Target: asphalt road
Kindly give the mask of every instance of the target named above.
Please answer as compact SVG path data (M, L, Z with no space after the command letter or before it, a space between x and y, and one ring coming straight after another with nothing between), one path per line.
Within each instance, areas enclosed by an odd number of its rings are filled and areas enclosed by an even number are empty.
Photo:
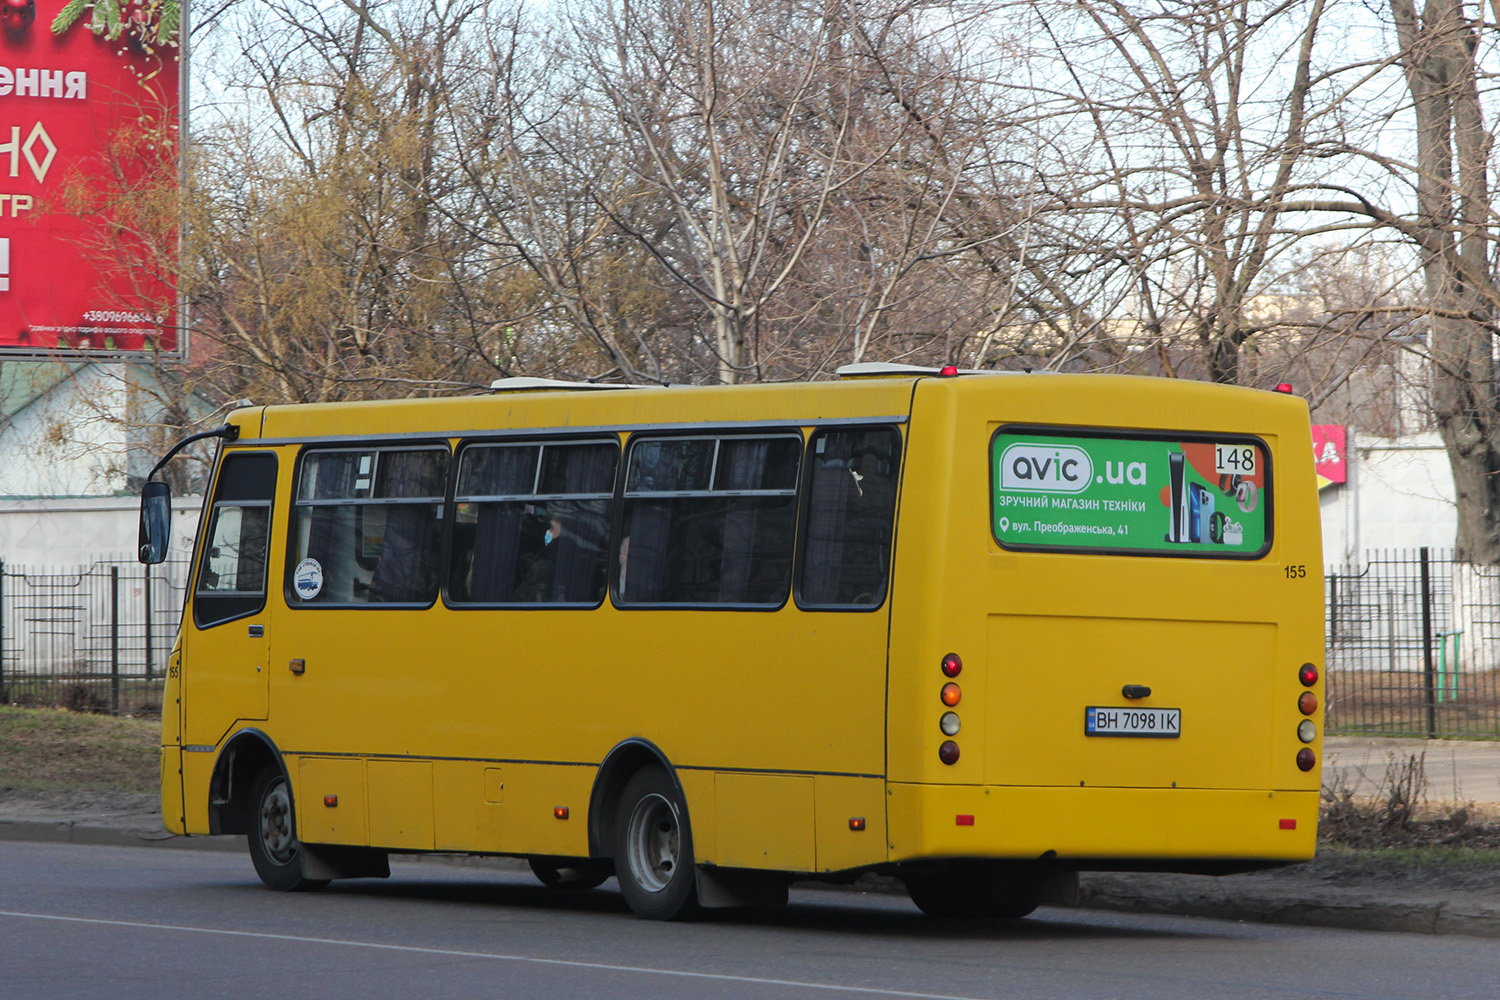
M682 998L1083 998L1231 1000L1242 998L1486 998L1500 995L1500 965L1493 940L1253 925L1198 919L1045 910L1018 924L991 927L945 926L926 920L903 897L819 891L794 891L791 907L773 916L719 915L686 925L651 923L630 916L613 887L574 895L545 890L526 875L470 865L397 861L391 881L340 882L318 894L288 895L261 889L246 858L220 852L162 851L31 843L0 843L0 995L7 1000L117 1000L218 997L315 998L533 998Z

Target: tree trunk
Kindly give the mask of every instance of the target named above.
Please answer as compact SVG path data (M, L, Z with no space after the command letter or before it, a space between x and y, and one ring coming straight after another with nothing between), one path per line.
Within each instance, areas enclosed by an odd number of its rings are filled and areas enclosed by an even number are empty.
M1488 266L1488 160L1492 138L1484 123L1476 72L1477 23L1466 19L1462 0L1428 0L1419 16L1413 0L1390 0L1401 48L1401 63L1412 98L1418 137L1418 221L1426 293L1430 304L1430 347L1433 369L1433 409L1453 470L1457 499L1457 560L1479 566L1500 565L1500 457L1496 445L1496 396L1491 322L1496 312Z

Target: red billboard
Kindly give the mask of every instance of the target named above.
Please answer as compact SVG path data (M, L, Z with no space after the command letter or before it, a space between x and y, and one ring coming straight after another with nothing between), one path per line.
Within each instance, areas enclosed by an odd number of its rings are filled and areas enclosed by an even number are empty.
M0 0L0 357L114 356L179 349L175 263L179 207L177 194L180 69L177 44L178 0L121 0L116 4L55 0Z
M1346 428L1342 425L1311 425L1317 481L1320 490L1330 485L1341 484L1347 482L1347 439Z

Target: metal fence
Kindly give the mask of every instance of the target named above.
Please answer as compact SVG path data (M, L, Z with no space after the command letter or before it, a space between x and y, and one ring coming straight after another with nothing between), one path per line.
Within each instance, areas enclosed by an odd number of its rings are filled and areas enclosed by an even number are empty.
M1326 730L1331 734L1482 738L1500 738L1500 574L1457 562L1450 550L1424 549L1377 552L1362 566L1331 568L1326 573L1327 675Z
M181 612L187 568L186 561L148 567L133 563L101 563L74 568L0 565L0 703L61 706L83 710L135 713L156 711L160 708L165 664Z

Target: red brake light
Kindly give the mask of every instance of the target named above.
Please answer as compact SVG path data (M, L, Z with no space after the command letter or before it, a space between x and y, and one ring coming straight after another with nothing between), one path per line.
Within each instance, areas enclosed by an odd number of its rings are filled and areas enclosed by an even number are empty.
M1314 753L1310 748L1304 747L1298 751L1296 758L1296 762L1299 769L1304 772L1309 771L1314 767L1316 760Z
M959 748L956 742L950 740L942 743L939 749L939 755L940 759L944 764L949 765L956 763L959 758L960 754Z
M1299 680L1305 686L1311 687L1318 681L1319 674L1317 667L1311 663L1306 663L1299 669Z
M958 676L962 670L962 661L958 654L954 653L949 653L944 656L941 663L941 667L943 674L951 678Z

